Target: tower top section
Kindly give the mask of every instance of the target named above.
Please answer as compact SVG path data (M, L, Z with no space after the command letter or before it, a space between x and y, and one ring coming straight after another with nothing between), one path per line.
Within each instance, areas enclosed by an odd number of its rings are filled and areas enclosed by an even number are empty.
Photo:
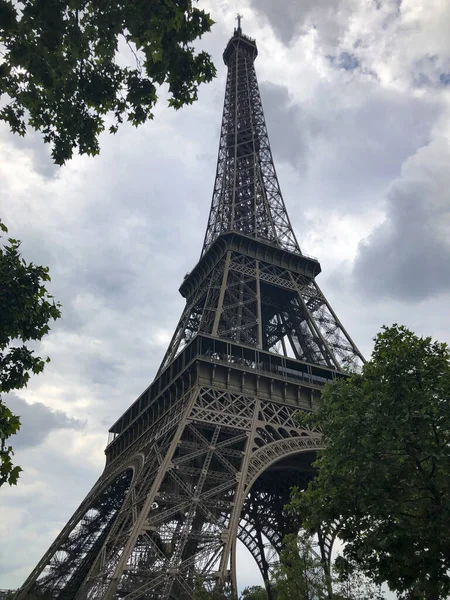
M216 176L210 213L202 253L202 257L219 236L231 232L238 233L269 245L301 255L301 251L290 223L281 193L274 165L266 127L254 64L258 52L256 42L242 33L241 14L237 16L238 25L223 52L223 59L228 68Z
M223 59L226 66L229 67L231 58L236 55L237 50L247 55L249 59L253 62L258 54L257 48L255 40L247 36L242 33L241 22L242 17L239 13L237 16L238 26L234 31L232 38L229 41L223 54Z

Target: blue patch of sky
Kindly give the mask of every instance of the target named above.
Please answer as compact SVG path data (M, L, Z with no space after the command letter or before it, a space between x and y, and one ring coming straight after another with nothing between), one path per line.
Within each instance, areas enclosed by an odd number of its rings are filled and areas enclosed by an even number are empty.
M428 87L432 85L432 81L428 75L422 72L421 72L414 74L413 80L415 88L416 87L422 88L424 87Z
M447 66L447 61L439 60L439 55L435 54L433 55L427 55L416 61L414 70L412 75L414 86L421 88L429 87L450 86L450 72L446 70L444 72L442 68Z
M437 74L432 74L432 76L422 72L414 74L413 79L414 86L418 88L434 88L444 86L450 86L450 72Z
M343 69L348 71L352 71L356 69L361 65L358 59L355 55L348 52L340 52L339 56L327 55L326 57L334 67L335 66L338 68Z

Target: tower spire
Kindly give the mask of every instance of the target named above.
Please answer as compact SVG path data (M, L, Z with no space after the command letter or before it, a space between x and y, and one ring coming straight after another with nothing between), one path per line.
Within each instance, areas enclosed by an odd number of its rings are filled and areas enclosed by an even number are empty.
M238 13L236 17L237 23L238 21L238 25L237 29L238 33L242 33L241 26L241 19L244 17Z
M290 222L283 199L277 177L270 146L254 64L258 52L255 41L242 34L240 22L242 16L237 15L238 25L223 54L223 58L228 69L216 174L212 202L202 254L206 252L218 236L229 231L236 231L253 238L263 240L279 248L302 254Z

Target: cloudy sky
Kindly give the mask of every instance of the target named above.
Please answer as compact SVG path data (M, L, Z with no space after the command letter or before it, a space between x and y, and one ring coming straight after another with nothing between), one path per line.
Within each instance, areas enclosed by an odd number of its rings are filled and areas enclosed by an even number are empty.
M103 136L99 158L76 157L65 168L54 167L38 134L19 139L0 127L0 213L12 236L21 239L24 258L50 267L53 295L63 304L63 316L38 350L53 359L43 375L34 378L27 389L6 399L25 424L15 440L16 460L24 469L18 487L0 489L0 588L20 585L90 488L103 468L107 429L153 379L184 304L177 290L185 273L195 265L201 249L213 185L226 72L220 56L233 30L237 11L244 15L243 31L257 40L259 51L256 65L272 148L285 201L302 250L320 259L323 271L317 280L364 355L370 356L373 337L383 324L403 323L417 332L450 342L450 3L439 0L207 0L199 3L209 10L217 25L199 44L212 54L218 68L218 79L201 90L196 105L174 113L161 100L154 121L137 130L125 125L115 137ZM242 560L241 586L255 580L254 570Z

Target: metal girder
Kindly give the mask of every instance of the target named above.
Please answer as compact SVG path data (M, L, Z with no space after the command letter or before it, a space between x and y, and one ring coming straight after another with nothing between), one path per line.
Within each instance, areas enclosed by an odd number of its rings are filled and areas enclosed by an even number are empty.
M199 332L294 357L311 363L330 367L339 371L358 370L364 362L362 355L344 328L322 292L313 278L301 275L257 259L229 251L223 259L219 261L202 284L198 294L186 306L159 371L161 373Z
M303 256L292 229L280 190L272 158L255 71L256 44L237 30L224 55L228 70L216 177L210 213L201 258L192 277L180 289L187 298L186 306L160 368L160 374L198 333L204 333L341 370L357 370L365 360L313 279L320 270L318 262ZM248 251L248 243L241 251L234 249L231 234L243 240L252 239L259 250ZM293 266L287 268L274 263L275 257L271 249L284 253L283 262ZM300 266L299 260L304 262L304 275L295 270ZM220 239L227 240L224 247L217 244Z
M289 456L307 455L306 466L321 443L320 433L299 428L295 419L296 407L262 401L253 397L195 385L187 393L189 400L178 424L156 440L150 429L135 449L135 454L143 459L138 461L132 456L120 465L119 473L109 486L98 486L96 494L90 496L90 505L77 512L72 528L56 541L40 570L36 570L17 597L85 600L121 598L131 599L156 598L163 600L192 598L195 583L199 577L213 585L217 582L236 584L230 569L233 550L232 542L243 530L240 524L243 517L277 546L282 542L274 533L276 528L275 517L286 497L286 485L282 485L283 493L275 503L273 491L259 492L254 480L270 466ZM246 501L253 486L266 502L268 519L262 527L252 521L251 501ZM132 464L139 465L131 482Z
M204 254L218 236L228 231L237 231L256 238L264 240L281 248L301 254L300 248L293 232L280 190L271 152L254 65L256 54L256 47L253 41L238 32L232 45L226 55L228 71L219 147L217 170L211 209L202 254Z

